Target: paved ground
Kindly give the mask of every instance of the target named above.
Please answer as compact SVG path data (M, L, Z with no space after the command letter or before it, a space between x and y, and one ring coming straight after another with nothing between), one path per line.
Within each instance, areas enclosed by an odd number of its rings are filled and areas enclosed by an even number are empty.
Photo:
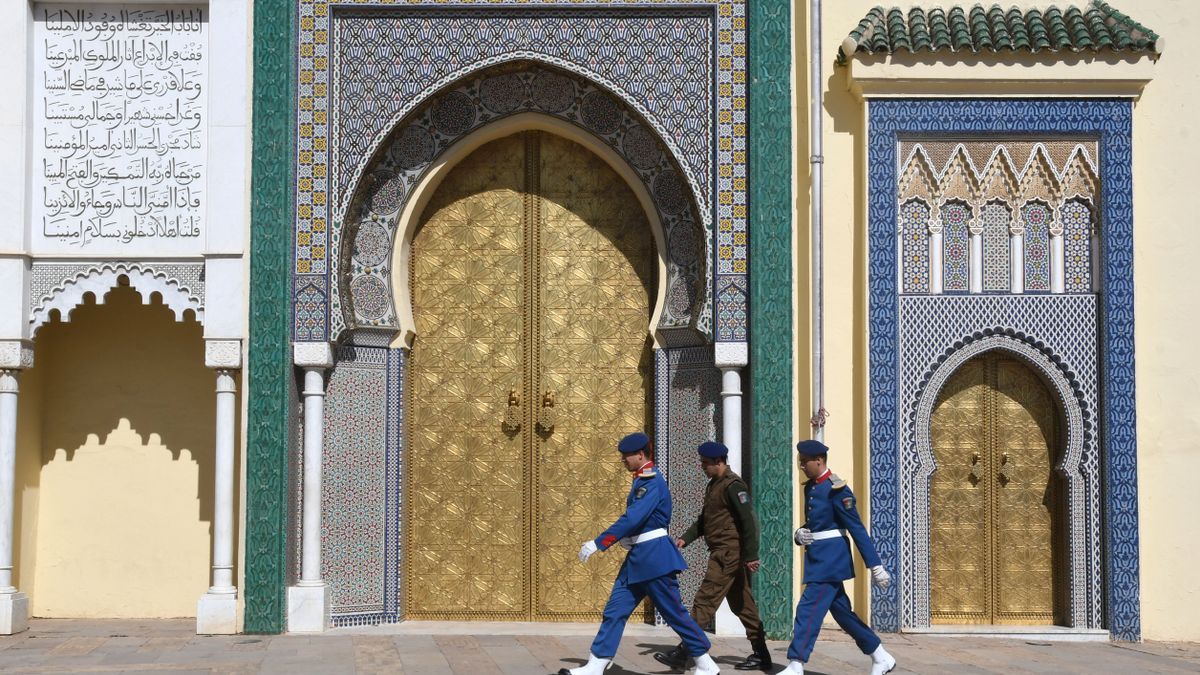
M366 673L542 675L579 664L586 655L595 626L548 624L445 624L412 622L395 626L335 630L320 636L195 636L191 620L134 621L94 620L33 620L31 630L13 637L0 637L0 671L7 673ZM896 673L1200 673L1200 644L1162 643L1131 644L1042 642L1019 640L904 635L886 637L887 648L900 660ZM674 645L674 636L663 629L631 624L615 663L606 675L657 675L671 672L652 659L653 652ZM868 672L868 661L840 631L826 630L807 672L827 675ZM724 673L738 673L727 665L741 658L747 646L743 640L715 639L713 652ZM782 662L787 644L772 643L772 653Z

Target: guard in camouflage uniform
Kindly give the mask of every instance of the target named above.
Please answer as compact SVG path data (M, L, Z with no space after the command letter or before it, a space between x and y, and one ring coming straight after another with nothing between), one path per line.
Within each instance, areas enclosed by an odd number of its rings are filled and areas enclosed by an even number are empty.
M748 485L727 464L728 449L724 444L709 441L698 447L702 471L709 477L701 512L695 522L675 543L681 549L702 536L709 550L709 559L706 574L693 602L691 615L701 627L710 624L722 600L727 599L731 609L743 623L752 648L752 654L734 666L739 670L769 670L773 663L766 643L764 629L752 591L751 576L760 566L758 553L759 527L751 502ZM669 652L655 654L656 660L675 668L681 668L686 664L687 654L681 643Z

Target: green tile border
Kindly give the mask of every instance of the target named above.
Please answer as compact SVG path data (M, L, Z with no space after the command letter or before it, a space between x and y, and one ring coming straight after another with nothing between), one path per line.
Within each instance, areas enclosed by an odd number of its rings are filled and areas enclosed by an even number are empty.
M253 65L252 188L250 247L250 318L247 368L248 420L244 606L244 631L248 633L281 633L285 625L286 496L288 456L287 387L291 385L290 333L291 301L291 203L294 96L294 3L290 0L255 0L253 7Z
M790 4L785 0L749 0L749 123L750 355L749 359L750 429L749 454L757 513L761 526L760 556L763 566L755 581L756 597L769 638L782 640L790 636L792 621L792 432L792 259L791 84Z

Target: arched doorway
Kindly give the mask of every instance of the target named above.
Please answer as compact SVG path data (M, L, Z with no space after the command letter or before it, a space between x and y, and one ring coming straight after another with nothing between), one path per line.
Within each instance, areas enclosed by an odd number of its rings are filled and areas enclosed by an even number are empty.
M541 131L526 131L484 144L450 171L426 206L412 241L411 287L416 333L410 364L405 601L407 618L592 621L601 610L620 556L602 556L583 567L576 562L578 546L621 514L628 479L613 450L617 435L650 426L651 360L648 330L657 266L654 240L644 211L627 184L603 160L574 142Z
M1061 455L1062 437L1055 400L1040 378L1017 357L995 349L964 363L944 386L932 415L931 442L937 468L931 477L930 508L931 622L937 624L1053 624L1066 622L1065 580L1067 571L1062 530L1064 522L1064 490L1055 468Z

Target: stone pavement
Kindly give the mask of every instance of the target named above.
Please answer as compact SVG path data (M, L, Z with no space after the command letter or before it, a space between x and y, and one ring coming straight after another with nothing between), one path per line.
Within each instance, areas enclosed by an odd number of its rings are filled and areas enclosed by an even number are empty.
M363 673L543 675L580 664L586 655L596 626L573 624L468 624L413 622L390 626L333 630L320 636L195 636L193 620L63 620L35 619L26 633L0 639L0 671L7 673L332 673ZM905 634L885 636L885 644L900 662L895 673L1200 673L1200 644L1180 643L1115 644L1104 642L1082 643ZM658 675L672 672L652 659L652 653L676 643L669 630L631 623L609 675ZM869 662L841 632L831 627L823 633L807 672L817 674L867 673ZM724 673L738 673L729 664L745 655L747 646L743 639L717 638L712 651ZM770 649L779 662L784 660L787 644L773 641Z

